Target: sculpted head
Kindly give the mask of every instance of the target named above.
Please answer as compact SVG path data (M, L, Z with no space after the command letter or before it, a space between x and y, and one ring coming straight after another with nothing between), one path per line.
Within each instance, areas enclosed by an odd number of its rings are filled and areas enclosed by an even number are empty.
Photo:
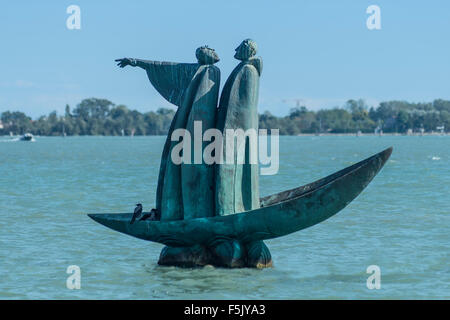
M251 39L245 39L235 50L236 52L234 56L237 59L243 61L248 60L252 57L256 55L257 51L257 46L256 42Z
M199 47L196 51L196 56L199 64L204 65L217 63L220 60L217 53L216 53L214 49L210 48L207 46L201 46L203 47Z

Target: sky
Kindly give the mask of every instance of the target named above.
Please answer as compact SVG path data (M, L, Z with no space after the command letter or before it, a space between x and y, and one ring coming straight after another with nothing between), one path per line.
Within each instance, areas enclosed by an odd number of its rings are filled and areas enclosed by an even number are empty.
M313 110L341 106L349 99L364 98L371 107L385 100L405 100L413 102L431 101L438 98L450 99L450 1L443 0L415 1L356 0L302 1L198 1L86 0L30 1L17 0L3 2L0 14L0 111L22 111L34 118L55 110L62 115L66 104L75 107L82 99L92 97L108 99L116 104L122 104L142 112L154 111L161 107L171 107L150 84L143 69L128 67L120 70L113 59L125 57L178 62L195 62L195 48L206 44L218 51L221 60L217 65L221 70L221 86L238 62L233 58L234 50L243 39L252 38L258 43L258 54L265 61L260 83L259 112L269 111L276 115L286 115L299 98L301 104ZM366 22L370 15L365 10L371 5L380 6L381 30L368 30ZM82 28L71 30L67 28L66 21L70 15L66 11L69 5L79 5Z

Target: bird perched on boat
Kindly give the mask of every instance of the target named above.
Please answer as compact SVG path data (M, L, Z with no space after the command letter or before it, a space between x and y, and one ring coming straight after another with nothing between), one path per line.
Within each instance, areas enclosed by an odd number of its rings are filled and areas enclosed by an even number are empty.
M130 224L133 224L135 220L141 217L143 209L142 204L138 203L140 204L136 204L136 208L134 210L133 216L130 222Z
M151 209L151 211L147 213L144 213L140 219L138 220L140 221L147 220L156 221L154 220L159 220L158 216L157 212L158 213L157 209Z

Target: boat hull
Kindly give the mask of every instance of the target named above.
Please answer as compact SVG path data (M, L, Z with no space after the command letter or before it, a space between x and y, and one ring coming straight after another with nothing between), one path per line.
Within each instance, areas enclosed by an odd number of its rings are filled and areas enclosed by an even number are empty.
M141 221L130 224L132 213L110 214L89 214L90 217L99 223L114 230L145 240L151 241L174 247L192 246L198 244L207 246L219 240L229 240L236 239L243 243L260 240L265 240L283 236L312 226L329 218L341 210L360 194L381 169L392 153L391 147L373 156L324 178L304 186L269 196L261 198L261 208L254 210L230 215L213 217L171 221Z

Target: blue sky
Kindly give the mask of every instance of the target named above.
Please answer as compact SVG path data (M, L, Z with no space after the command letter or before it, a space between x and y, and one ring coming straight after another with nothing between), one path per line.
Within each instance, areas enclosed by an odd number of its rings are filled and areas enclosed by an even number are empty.
M221 59L217 65L222 71L222 85L237 63L233 57L235 48L244 38L253 38L258 44L264 67L261 79L259 112L269 111L277 115L285 115L295 104L294 99L302 99L302 103L311 109L328 108L341 105L350 98L364 98L371 106L385 100L431 101L436 98L450 99L450 1L384 1L379 0L309 1L144 1L138 0L116 1L85 0L59 1L16 1L3 2L0 14L0 112L7 110L19 110L36 117L54 110L62 113L66 104L74 106L84 98L93 97L104 98L143 112L169 106L150 85L143 70L135 68L118 69L114 62L115 58L126 57L183 62L195 62L195 48L205 44L216 49ZM81 30L67 30L66 25L66 8L73 3L81 8ZM381 8L381 30L368 30L366 26L366 7L374 4Z

